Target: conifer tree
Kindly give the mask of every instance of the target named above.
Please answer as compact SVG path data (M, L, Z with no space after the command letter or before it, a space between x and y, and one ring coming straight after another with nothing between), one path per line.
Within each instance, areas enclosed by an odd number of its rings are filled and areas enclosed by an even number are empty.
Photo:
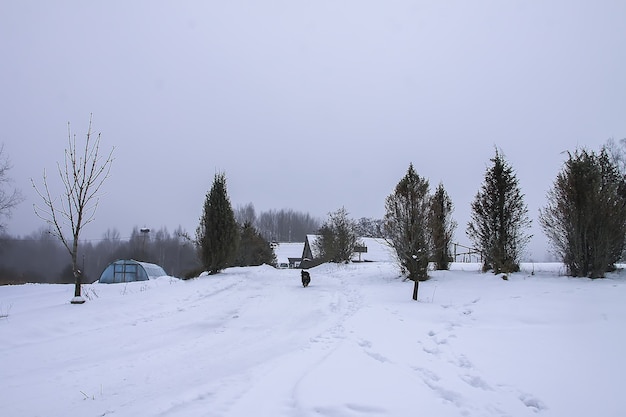
M234 266L256 266L264 264L275 266L276 264L276 257L273 250L268 241L267 242L254 227L251 222L245 222L241 228L241 235L236 260Z
M429 221L432 243L432 252L431 261L433 261L437 270L448 270L452 258L450 252L450 247L454 231L457 225L451 217L454 206L442 183L440 183L432 197L430 207Z
M491 270L495 273L507 273L519 271L520 258L531 236L526 233L531 223L527 214L528 210L515 173L502 154L496 149L495 157L491 159L492 166L487 169L483 184L471 205L471 218L467 228L468 235L476 247L481 250L483 258L483 271Z
M214 274L231 265L236 254L238 243L239 231L231 204L227 194L225 173L216 173L212 187L206 197L199 226L196 232L196 238L199 249L199 256L202 265L209 274Z
M556 255L564 262L569 275L574 276L594 278L604 277L606 272L615 269L615 264L621 257L624 247L626 232L626 181L615 160L609 156L605 147L599 154L583 150L570 154L547 197L548 205L540 211L540 223Z
M417 300L419 281L427 279L430 247L428 228L429 203L430 199L428 181L417 174L411 163L406 174L395 187L395 192L386 198L386 212L384 222L385 237L395 250L402 270L408 274L408 278L414 281L413 299Z

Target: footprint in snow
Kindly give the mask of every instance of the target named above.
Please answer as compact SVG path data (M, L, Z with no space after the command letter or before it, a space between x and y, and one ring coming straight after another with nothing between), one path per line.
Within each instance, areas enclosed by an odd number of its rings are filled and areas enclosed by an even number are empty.
M438 347L437 346L430 348L432 347L423 346L422 348L424 352L429 354L437 356L441 353Z
M424 368L420 367L413 367L413 371L414 370L419 373L421 378L424 380L428 380L433 382L437 382L441 379L440 378L437 374L429 369Z
M461 375L460 378L469 385L475 388L481 389L487 391L492 391L492 389L487 382L484 381L481 377L473 375Z
M364 353L371 357L372 358L382 363L389 362L391 362L388 358L376 352L370 351L372 347L372 342L368 340L361 340L357 342L360 347L363 348Z
M358 343L359 346L365 348L370 348L372 345L371 341L367 340L360 340Z
M539 399L530 394L522 393L519 398L525 406L526 406L536 413L547 409L546 405Z
M473 367L473 365L469 359L464 355L460 355L457 359L456 365L462 368L467 369L472 369Z
M376 360L382 363L391 362L388 358L376 352L364 351L367 355Z
M448 344L448 339L444 337L445 338L439 338L432 334L431 339L436 345L443 345Z

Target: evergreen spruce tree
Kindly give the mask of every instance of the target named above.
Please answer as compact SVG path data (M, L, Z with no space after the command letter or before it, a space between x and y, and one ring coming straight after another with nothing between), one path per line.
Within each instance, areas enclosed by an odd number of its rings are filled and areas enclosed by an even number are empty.
M276 257L273 250L268 241L267 242L254 227L250 221L244 223L241 229L241 235L236 260L234 264L236 266L256 266L264 264L275 266L276 264Z
M453 204L442 183L440 183L432 197L430 207L429 221L432 243L432 254L431 259L434 263L437 270L448 270L452 257L450 253L450 247L454 231L457 225L451 217L453 209Z
M419 281L427 279L430 247L428 228L429 205L430 199L428 181L417 174L411 163L406 174L395 187L395 192L386 198L386 212L384 222L385 237L396 252L402 271L408 274L408 278L414 281L413 299L417 300Z
M560 257L571 276L598 278L604 277L606 272L614 269L617 261L621 258L626 234L626 181L615 160L611 158L604 147L599 154L583 150L570 154L547 197L548 205L540 211L540 223L556 255Z
M203 211L196 234L196 238L199 249L199 254L202 265L209 274L214 274L231 265L237 250L239 234L239 229L235 220L233 210L227 194L225 173L217 173L210 191L206 196Z
M519 271L520 258L531 236L526 233L531 223L527 215L528 211L514 171L504 158L502 154L496 150L495 157L491 159L492 165L486 172L483 184L471 205L471 218L467 228L468 235L476 247L481 250L483 258L483 271L491 270L495 273L507 273Z

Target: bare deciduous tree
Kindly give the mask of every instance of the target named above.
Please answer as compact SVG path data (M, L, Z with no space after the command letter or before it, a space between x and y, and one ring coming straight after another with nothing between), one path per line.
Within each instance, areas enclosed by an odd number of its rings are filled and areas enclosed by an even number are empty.
M283 209L279 210L270 210L259 214L256 220L253 224L267 241L288 242L301 242L306 239L306 235L315 233L320 227L320 223L319 219L312 217L307 213L300 212L290 209Z
M75 293L71 303L81 304L85 301L81 294L81 272L78 267L77 257L80 235L84 227L93 221L99 200L99 192L104 182L109 177L114 147L105 158L100 153L100 133L94 138L92 131L92 118L91 116L84 146L77 147L76 134L72 135L69 122L68 126L68 146L65 150L64 165L57 164L58 171L63 187L61 195L57 198L52 197L45 169L43 176L43 189L39 189L31 179L34 188L43 201L43 207L33 206L36 214L50 226L50 233L60 240L71 256L73 274L75 279Z
M620 173L626 175L626 138L623 138L617 141L613 138L609 138L606 143L603 147L606 151L612 163L616 166Z
M318 231L319 237L315 242L318 252L325 261L337 263L348 262L350 261L358 243L358 238L356 232L356 223L348 217L348 213L344 207L336 211L329 214L327 220Z
M12 166L8 158L4 152L4 144L0 146L0 219L10 217L13 209L16 205L23 201L23 197L19 189L6 189L13 180L7 175ZM0 232L4 231L5 224L0 222Z
M239 205L234 211L235 218L238 225L242 226L248 223L253 226L257 220L255 209L253 203L248 203L244 205Z

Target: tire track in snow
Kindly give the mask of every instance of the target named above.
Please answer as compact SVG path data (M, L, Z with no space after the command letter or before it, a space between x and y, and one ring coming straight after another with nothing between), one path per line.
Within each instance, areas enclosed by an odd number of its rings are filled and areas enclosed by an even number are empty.
M243 294L238 301L237 318L225 328L223 336L237 342L230 352L226 352L222 362L233 364L225 367L222 377L214 378L208 383L201 384L198 390L178 396L160 415L164 417L183 416L239 416L247 410L256 409L260 415L274 415L300 416L305 415L299 400L298 384L345 340L344 320L359 309L360 299L357 292L342 281L323 273L319 272L314 275L312 285L305 289L294 282L252 282L248 288L243 289ZM284 398L279 409L267 409L263 407L276 407L276 403L269 404L263 398ZM292 307L295 311L285 311Z
M257 404L255 408L263 415L306 416L311 412L302 401L306 394L301 391L302 383L310 376L311 372L318 368L333 355L346 339L345 321L361 307L361 298L359 293L342 279L338 279L327 273L317 271L310 286L302 292L310 303L301 308L309 310L303 315L318 314L320 320L308 323L301 331L302 343L300 347L277 357L255 370L255 373L263 375L255 377L245 392L220 415L229 416L238 416L243 411L250 408L250 403ZM279 409L263 409L263 398L283 398L282 405ZM274 369L273 362L280 364Z

